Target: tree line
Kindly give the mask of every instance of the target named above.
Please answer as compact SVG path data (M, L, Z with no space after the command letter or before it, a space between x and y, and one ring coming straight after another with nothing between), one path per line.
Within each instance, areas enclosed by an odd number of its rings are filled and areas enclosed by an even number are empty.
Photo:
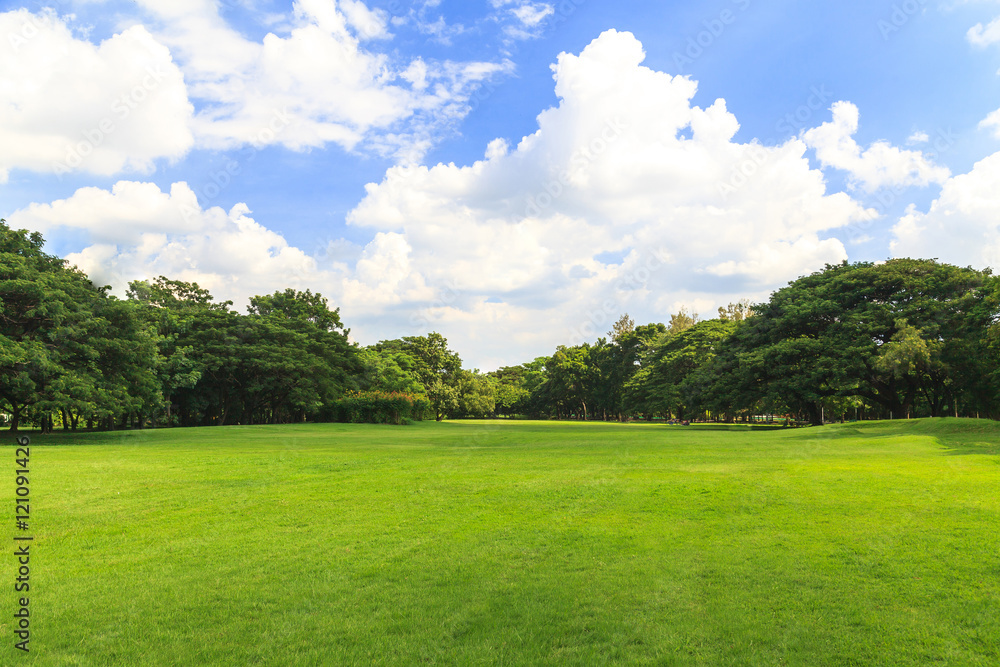
M667 322L638 325L625 314L596 342L558 348L550 355L488 373L464 369L459 356L439 333L385 340L365 348L351 342L338 310L318 293L290 289L253 297L243 315L196 284L162 277L130 283L125 299L116 297L60 258L45 253L42 235L11 229L0 219L0 413L10 427L101 429L333 421L401 421L407 419L501 416L617 420L634 418L748 420L760 415L786 415L818 424L826 417L899 418L913 416L966 415L998 416L997 350L1000 285L991 273L924 260L898 259L880 263L837 264L788 284L762 304L732 303L707 321L683 309Z
M669 324L636 325L625 315L615 324L607 339L570 347L559 347L552 356L496 372L511 387L498 402L504 412L563 417L713 419L730 422L775 415L820 425L826 419L936 417L941 415L1000 417L1000 306L1000 282L989 272L918 259L895 259L882 262L840 263L794 281L773 293L767 303L751 304L745 301L719 309L718 317L702 321L683 310Z
M0 219L0 417L15 431L23 425L66 430L283 423L336 420L348 415L368 415L388 404L398 422L403 404L406 418L488 416L494 411L492 384L482 373L462 369L461 360L440 334L408 337L363 348L349 341L349 331L323 295L289 289L251 298L245 315L234 311L230 301L217 301L199 284L162 278L131 282L124 300L116 297L60 258L45 253L42 235L13 229Z

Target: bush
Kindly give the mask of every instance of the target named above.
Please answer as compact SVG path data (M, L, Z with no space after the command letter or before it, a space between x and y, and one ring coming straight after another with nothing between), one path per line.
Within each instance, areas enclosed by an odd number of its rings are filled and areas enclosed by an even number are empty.
M330 405L330 417L332 421L347 423L403 424L409 421L420 421L430 414L431 405L426 397L406 393L394 392L368 391L364 392L350 392Z

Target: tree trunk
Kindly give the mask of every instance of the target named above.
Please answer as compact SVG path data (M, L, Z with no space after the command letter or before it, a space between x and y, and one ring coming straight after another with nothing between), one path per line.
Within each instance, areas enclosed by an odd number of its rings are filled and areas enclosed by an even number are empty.
M21 414L21 409L18 405L13 405L12 408L11 424L10 431L12 433L18 432L18 430Z
M823 422L821 410L819 406L811 403L808 407L808 413L810 424L814 426L822 426Z

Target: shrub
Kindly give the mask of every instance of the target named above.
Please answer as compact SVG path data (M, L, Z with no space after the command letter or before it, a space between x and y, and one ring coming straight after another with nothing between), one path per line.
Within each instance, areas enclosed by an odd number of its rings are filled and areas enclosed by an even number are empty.
M345 423L367 423L399 425L411 420L421 421L430 413L431 405L426 397L399 392L364 391L366 392L350 392L330 405L330 420Z

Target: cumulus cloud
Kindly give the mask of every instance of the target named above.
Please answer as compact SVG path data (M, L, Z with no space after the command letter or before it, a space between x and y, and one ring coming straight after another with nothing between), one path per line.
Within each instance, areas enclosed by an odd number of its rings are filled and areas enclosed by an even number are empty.
M834 119L804 133L803 140L809 147L815 149L817 158L824 167L831 167L848 172L852 185L861 187L870 192L889 186L926 186L932 183L943 183L951 174L946 167L936 165L921 152L897 148L884 141L877 141L865 150L852 138L859 128L859 109L850 102L839 101L831 109Z
M893 256L934 257L946 262L964 266L995 267L1000 266L1000 201L995 194L1000 191L1000 152L977 162L969 173L956 176L945 183L939 196L924 214L912 207L894 226L891 249Z
M381 183L368 185L366 197L349 216L350 224L405 237L410 247L408 271L437 290L438 307L429 310L454 326L459 312L545 323L542 338L565 343L569 333L586 326L585 335L605 333L592 315L597 310L628 310L642 319L665 319L678 302L711 305L741 295L739 289L762 293L784 281L847 257L843 245L828 234L866 215L847 194L826 194L822 173L809 168L805 143L795 138L776 148L732 142L739 124L721 99L705 109L690 104L698 86L693 81L645 68L643 47L631 34L608 31L578 55L562 54L553 69L559 105L538 115L539 129L512 148L502 139L487 146L484 159L471 165L401 166L391 169Z
M9 216L11 226L42 231L47 234L69 230L88 236L90 244L80 252L68 255L67 260L84 271L98 284L110 284L121 295L129 281L165 275L173 279L197 282L219 298L245 303L250 296L271 292L287 286L305 288L324 276L316 268L315 259L288 245L284 238L254 221L246 205L238 204L228 212L218 207L201 209L194 192L184 183L175 183L169 193L162 192L155 184L121 181L109 191L98 188L80 188L69 198L46 204L33 204Z
M1000 109L990 113L984 120L980 122L979 127L985 129L991 129L995 137L1000 138Z
M471 96L484 81L513 69L511 62L395 61L391 56L368 49L366 43L390 38L387 15L356 0L296 0L290 27L256 41L247 38L226 22L213 0L140 1L150 20L129 26L98 45L73 32L74 18L47 10L35 14L25 9L0 13L0 35L6 35L0 67L0 182L5 181L11 168L60 173L80 170L105 176L126 172L151 173L157 159L177 160L194 147L216 149L277 144L297 151L334 144L347 150L364 149L410 162L419 158L449 126L469 112Z
M363 42L390 37L387 15L381 10L372 10L358 0L296 0L292 28L285 34L268 33L260 43L246 38L222 19L215 3L208 0L191 0L185 3L164 3L157 0L139 1L158 23L156 33L176 54L189 84L191 97L200 105L193 126L200 142L208 147L227 148L244 144L279 144L297 150L334 143L350 151L362 143L381 152L413 160L429 147L439 130L467 114L469 97L482 82L513 67L510 62L425 62L395 63L388 55L365 49ZM293 119L278 132L268 130L276 113Z
M539 114L537 131L515 143L499 137L484 147L484 158L470 165L401 165L391 168L349 215L349 223L372 234L364 247L333 239L319 254L307 254L251 218L247 207L201 209L187 184L177 183L168 194L149 184L121 182L110 191L83 189L65 201L28 207L10 217L13 224L33 228L74 227L91 234L94 242L71 259L100 279L115 282L161 274L202 283L220 297L238 300L288 286L319 290L343 308L344 317L362 342L438 330L473 364L485 368L524 361L564 343L596 339L626 310L638 321L665 321L683 305L705 312L742 297L761 298L786 281L848 257L833 233L872 214L844 193L827 194L822 171L810 168L806 144L796 137L777 147L733 141L740 124L721 99L704 108L692 104L696 82L643 67L643 47L631 34L608 31L577 55L561 54L553 68L558 105Z
M967 38L970 43L979 47L985 47L995 43L1000 42L1000 16L984 27L982 23L978 23L967 31Z
M46 204L32 204L10 215L11 226L39 231L48 236L67 232L87 238L85 249L65 257L99 284L109 284L121 296L130 281L164 275L174 279L196 282L210 290L217 299L232 300L240 308L254 295L270 293L288 287L320 291L359 316L377 316L397 304L431 299L433 292L409 270L411 247L403 235L379 232L364 249L338 238L312 254L288 244L284 237L253 219L248 205L241 203L226 211L219 207L201 208L195 193L185 182L173 183L168 193L149 182L119 181L109 190L93 187L79 188L72 196Z
M106 176L126 170L149 172L158 158L178 159L195 143L190 127L194 109L188 99L182 73L172 59L170 52L142 26L133 26L97 45L75 37L64 21L52 12L35 14L23 9L0 14L0 35L6 35L0 69L0 182L5 181L11 169L20 168L39 172L60 173L81 170Z

